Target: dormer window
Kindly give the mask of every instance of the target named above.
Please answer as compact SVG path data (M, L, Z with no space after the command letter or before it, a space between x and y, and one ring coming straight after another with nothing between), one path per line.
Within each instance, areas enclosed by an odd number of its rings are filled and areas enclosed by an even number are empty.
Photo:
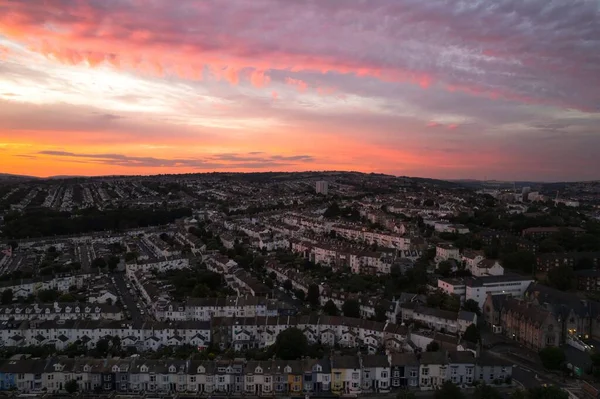
M258 367L255 369L255 373L259 374L263 372L262 368Z
M291 373L291 368L290 366L286 366L284 370L285 373Z
M141 365L140 371L143 372L148 372L148 367L144 365L142 367Z
M175 366L171 365L169 369L169 372L172 373L176 372L176 370Z
M113 366L112 370L113 372L117 372L119 371L119 367L115 365L116 366Z
M200 374L204 374L205 372L205 368L203 366L199 366L197 370L197 373Z

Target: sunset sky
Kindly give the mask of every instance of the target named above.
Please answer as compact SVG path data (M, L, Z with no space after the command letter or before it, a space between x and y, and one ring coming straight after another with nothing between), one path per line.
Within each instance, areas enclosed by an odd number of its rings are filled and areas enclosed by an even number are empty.
M600 1L596 0L101 0L0 0L0 172L41 176L180 173L218 171L253 171L354 170L423 177L553 181L600 179Z

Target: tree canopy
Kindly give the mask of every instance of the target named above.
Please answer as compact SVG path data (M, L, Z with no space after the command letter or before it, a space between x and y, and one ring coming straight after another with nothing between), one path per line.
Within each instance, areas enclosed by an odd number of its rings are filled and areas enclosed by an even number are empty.
M296 360L307 354L308 349L308 344L307 339L303 332L297 328L293 327L285 330L278 334L274 347L274 351L278 358L285 360Z
M349 317L360 318L360 305L358 301L353 299L349 299L344 302L344 303L342 307L342 312L344 316Z

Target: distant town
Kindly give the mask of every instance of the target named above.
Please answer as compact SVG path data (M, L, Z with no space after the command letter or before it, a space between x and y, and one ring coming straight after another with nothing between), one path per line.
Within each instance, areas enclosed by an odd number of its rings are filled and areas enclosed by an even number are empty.
M0 391L31 395L112 394L151 397L199 396L308 397L491 398L575 398L598 397L600 390L600 195L600 182L564 183L450 181L347 172L239 173L38 179L21 176L0 176Z

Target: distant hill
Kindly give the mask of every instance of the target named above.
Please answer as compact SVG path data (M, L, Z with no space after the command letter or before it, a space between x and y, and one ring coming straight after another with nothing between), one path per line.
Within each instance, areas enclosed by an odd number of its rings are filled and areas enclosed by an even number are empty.
M31 176L23 175L8 174L4 173L0 173L0 182L16 182L30 180L39 180L39 178Z

